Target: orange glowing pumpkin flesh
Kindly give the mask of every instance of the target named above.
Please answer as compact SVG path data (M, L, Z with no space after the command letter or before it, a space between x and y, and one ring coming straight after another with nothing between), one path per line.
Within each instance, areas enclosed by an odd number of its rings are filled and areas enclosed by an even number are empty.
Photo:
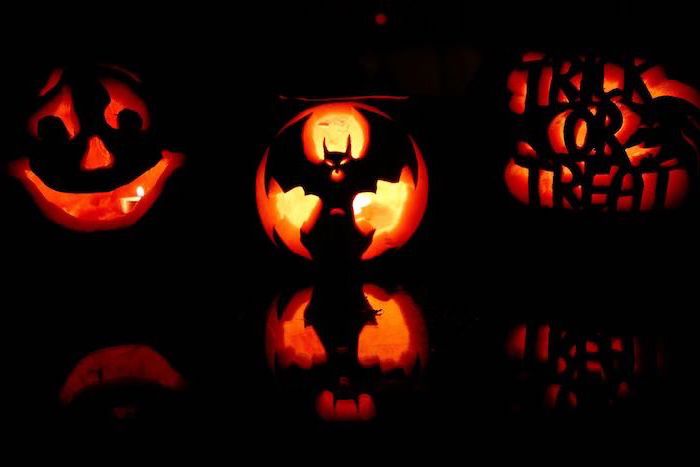
M409 376L417 364L424 368L427 364L429 351L427 334L421 311L409 295L404 292L392 294L373 284L365 284L362 292L373 309L381 310L374 323L365 325L358 336L357 361L362 368L379 367L384 374L397 369ZM295 367L307 370L317 366L325 365L328 361L327 352L314 328L305 323L305 312L311 300L313 289L309 288L296 292L279 315L278 310L279 303L275 301L270 309L266 326L266 350L269 367L273 369ZM373 419L377 413L373 394L359 393L355 399L337 399L332 391L324 389L316 397L316 410L321 419L328 421L365 421Z
M168 178L183 164L184 156L179 153L163 150L160 161L128 183L108 191L87 193L74 193L52 189L31 168L29 157L20 158L10 163L8 172L22 183L45 216L52 221L68 229L86 232L118 229L131 226L143 217L159 197ZM80 134L81 126L74 104L70 85L61 85L63 69L57 69L51 73L46 84L39 92L39 97L47 99L40 108L29 120L29 132L37 139L39 122L46 117L57 117L63 124L71 141ZM150 127L150 116L144 101L134 93L128 85L112 78L104 78L99 81L108 94L109 101L102 114L108 126L115 130L119 128L119 114L124 110L134 111L141 119L141 132ZM112 169L116 159L98 135L88 136L85 152L82 157L78 169L83 172ZM133 73L118 67L110 67L133 80L140 82L139 78Z
M613 211L647 211L653 209L678 207L683 203L689 191L691 168L696 166L698 156L697 143L690 138L686 128L679 128L675 140L647 146L646 142L650 129L664 126L648 111L666 98L700 109L700 93L684 83L668 79L662 66L651 66L639 58L627 64L604 63L598 59L550 60L542 53L528 53L523 55L523 63L509 75L510 110L519 118L523 128L532 128L532 123L547 125L544 140L533 132L522 135L516 146L516 156L510 159L505 170L506 185L515 199L524 204L572 209L592 208ZM528 83L538 82L534 90Z
M164 357L150 347L137 344L130 344L106 348L93 352L79 361L69 374L60 392L60 400L62 404L68 405L85 391L99 386L138 383L148 383L172 390L183 390L185 382L181 375L176 371Z
M43 213L52 221L69 229L86 232L124 228L132 225L142 218L159 197L166 181L175 170L182 165L184 158L183 154L163 151L161 160L152 168L131 182L112 191L93 193L67 193L54 190L47 186L30 168L29 159L24 158L11 162L10 173L21 181Z
M557 323L546 322L535 326L520 324L511 328L506 339L505 351L508 358L523 363L525 371L535 369L536 373L543 375L543 380L536 382L542 386L543 406L548 409L576 408L582 405L611 405L615 402L627 398L634 389L634 384L644 368L649 369L653 367L659 370L663 365L663 354L657 349L643 349L639 337L615 335L599 332L581 332L573 328L564 327Z
M427 204L428 184L427 168L421 152L414 140L409 136L417 164L417 173L413 174L408 166L403 167L398 182L390 182L379 179L374 192L361 192L354 195L351 208L355 226L364 236L372 236L372 240L360 258L366 260L373 258L392 248L399 248L407 242L419 225ZM325 164L331 166L330 176L333 181L340 184L344 182L345 174L343 165L364 157L370 144L370 126L360 110L371 112L389 119L387 115L375 108L357 102L337 102L314 107L300 114L290 121L279 133L307 117L302 133L302 143L306 158L313 164ZM311 259L312 255L302 241L302 233L307 234L312 230L323 208L323 200L315 194L306 194L304 186L295 186L285 191L273 177L266 183L266 170L269 154L269 149L265 154L258 169L256 180L256 199L261 220L266 233L274 243L276 234L288 249L298 255ZM350 153L336 166L328 157L328 153ZM342 208L334 208L330 214L345 214Z

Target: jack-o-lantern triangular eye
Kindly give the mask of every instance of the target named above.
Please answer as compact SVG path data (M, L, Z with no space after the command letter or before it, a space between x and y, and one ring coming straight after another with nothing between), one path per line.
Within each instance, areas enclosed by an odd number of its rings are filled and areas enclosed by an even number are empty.
M145 103L141 98L137 96L129 86L113 79L106 78L100 81L108 93L110 101L104 112L104 117L107 124L114 129L118 129L137 128L138 130L145 131L150 127L150 115Z
M35 113L29 119L28 128L31 135L39 139L44 139L47 133L43 130L48 130L48 133L55 134L56 127L59 126L58 121L62 122L70 140L74 139L80 131L80 125L77 114L75 110L71 88L65 85ZM54 121L47 122L48 118Z

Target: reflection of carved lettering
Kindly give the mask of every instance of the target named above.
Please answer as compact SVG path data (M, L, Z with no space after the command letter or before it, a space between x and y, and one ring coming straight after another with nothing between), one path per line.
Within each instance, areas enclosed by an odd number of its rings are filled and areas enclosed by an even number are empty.
M662 371L663 355L658 341L643 341L640 337L609 333L585 327L563 326L556 322L544 322L537 325L522 324L512 328L506 341L506 350L509 357L517 361L532 378L531 384L539 386L536 396L543 396L542 404L549 409L585 407L594 408L607 407L628 397L637 388L637 384L644 373Z
M513 196L523 203L543 207L562 207L571 209L594 208L613 211L633 211L677 207L683 202L689 190L690 177L697 173L698 159L697 143L700 133L695 117L700 111L700 94L690 86L667 78L663 68L638 59L616 63L606 62L597 57L579 57L574 60L562 60L531 53L523 55L523 61L510 75L507 85L511 94L510 107L517 121L517 154L510 160L505 173L506 183Z

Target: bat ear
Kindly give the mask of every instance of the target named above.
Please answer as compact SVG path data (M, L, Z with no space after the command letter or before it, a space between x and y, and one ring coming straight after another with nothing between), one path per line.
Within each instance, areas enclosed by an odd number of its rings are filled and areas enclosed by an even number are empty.
M324 158L328 155L328 151L326 143L326 139L324 137L323 142Z
M351 135L348 135L347 140L347 144L346 149L345 156L350 157L351 157Z

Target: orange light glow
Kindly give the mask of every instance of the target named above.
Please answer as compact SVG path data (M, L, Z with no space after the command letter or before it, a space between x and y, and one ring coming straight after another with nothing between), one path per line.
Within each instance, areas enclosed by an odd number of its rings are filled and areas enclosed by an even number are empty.
M545 54L541 52L526 52L522 54L522 61L526 63L528 62L532 62L539 61L545 58Z
M531 157L536 157L537 155L535 149L528 143L523 141L519 141L516 145L516 150L518 155L526 156Z
M141 131L149 128L150 124L150 115L145 103L142 99L138 97L128 85L113 79L106 78L101 81L109 95L110 101L104 112L104 117L109 126L115 129L119 128L118 117L119 113L126 109L136 112L140 117L142 121Z
M527 332L527 326L524 324L520 324L510 330L507 338L506 339L506 354L513 359L523 360L525 356Z
M549 358L549 346L550 326L547 324L539 326L537 331L537 335L536 354L537 359L542 362L546 362Z
M81 164L80 166L83 171L88 171L111 168L114 164L114 157L105 146L101 139L97 136L93 136L88 141L88 147L86 152L81 160Z
M539 179L538 183L540 202L541 207L553 207L554 199L554 176L553 172L546 170L539 170Z
M528 114L532 109L533 115L550 112L546 129L550 148L538 146L536 152L518 140L516 155L509 160L504 173L507 188L516 200L524 204L552 207L625 211L680 207L691 190L691 176L692 162L674 157L658 158L667 146L654 141L646 141L646 128L657 128L661 123L647 113L648 99L671 98L680 99L700 109L700 92L691 86L668 78L662 65L643 70L645 61L634 59L635 68L613 63L606 63L598 57L590 60L596 67L577 67L589 63L589 58L583 56L562 63L559 76L569 79L567 84L553 78L553 69L545 56L539 53L525 53L518 67L510 73L507 85L510 95L510 109L527 129ZM667 144L686 144L697 154L699 145L682 130L682 141ZM519 137L526 139L536 135L526 134ZM589 84L588 91L581 88L583 83ZM557 95L557 105L549 98ZM630 84L640 89L626 89ZM693 123L692 117L688 114L689 123ZM582 159L591 156L591 162ZM579 168L571 171L575 163ZM576 73L571 77L562 75ZM528 90L529 83L535 84ZM678 109L687 114L688 110Z
M408 164L402 168L398 182L389 182L379 179L374 192L362 192L354 194L352 200L354 225L364 236L372 236L372 240L361 256L364 261L380 255L390 248L398 248L406 243L418 227L427 205L428 183L427 168L421 152L414 140L408 135L416 162L417 173L413 173ZM323 162L329 166L329 180L339 185L344 184L353 160L365 156L369 142L370 132L368 122L360 111L369 112L391 120L389 116L375 108L359 102L332 102L322 104L300 113L283 127L280 133L306 118L302 131L303 146L307 159L316 164ZM323 208L323 199L316 194L307 194L307 187L299 186L282 188L272 174L265 174L270 153L268 148L259 166L256 178L256 201L263 226L269 238L276 244L278 239L295 254L312 260L312 255L302 241L302 234L307 234L313 229ZM344 154L348 152L351 156L340 160L325 158L327 153ZM331 206L330 215L345 212Z
M50 92L55 88L56 88L60 81L63 74L63 70L59 68L60 69L55 69L51 72L47 81L39 92L39 96L43 97Z
M376 323L365 325L358 337L358 362L365 367L379 366L383 372L399 369L410 375L417 363L423 367L427 364L429 352L427 332L420 308L405 291L392 294L373 284L364 284L363 292L371 307L376 310L380 310L375 319ZM280 314L277 300L270 307L266 325L266 347L268 363L271 368L286 368L293 366L308 370L327 361L327 354L314 328L306 325L305 312L311 301L313 289L309 288L296 292Z
M700 93L694 88L679 81L668 79L662 66L655 66L642 73L642 79L647 87L652 98L654 99L662 97L673 97L687 101L696 107L700 109Z
M277 367L286 368L293 366L308 370L314 366L327 362L326 352L320 340L313 327L305 325L305 313L312 297L312 288L307 288L296 293L285 307L281 315L278 315L278 303L276 299L268 315L266 326L266 350L269 367L273 369Z
M574 130L576 146L581 149L585 146L587 134L587 125L585 120L579 120L576 124Z
M523 70L514 70L509 76L507 84L508 90L512 93L509 105L511 111L517 114L523 114L525 111L525 107L527 96L527 88L528 72Z
M374 284L363 284L362 291L370 306L377 311L376 315L362 327L357 335L357 364L364 368L378 368L382 374L401 369L407 376L413 376L417 367L423 368L427 365L429 354L427 329L420 308L406 292L389 293ZM338 360L330 359L319 335L312 325L307 325L306 312L312 300L313 289L307 288L295 292L285 306L277 298L267 313L265 340L267 363L272 370L294 368L310 370L320 365L339 365ZM316 411L323 420L331 422L342 421L366 421L375 418L376 410L373 395L364 392L348 397L347 393L340 399L330 390L322 390L316 398ZM348 377L340 377L342 387L353 389ZM333 369L341 371L345 368L343 363ZM324 310L331 313L336 310Z
M332 152L345 153L349 144L351 147L350 154L352 158L359 159L365 155L370 137L370 130L368 122L352 103L330 103L317 106L310 110L309 116L303 127L302 134L304 153L311 162L320 163L325 159L326 152Z
M420 310L408 294L401 292L394 294L390 294L375 285L368 284L363 287L363 291L371 307L376 310L380 310L375 319L377 324L368 324L361 331L358 343L358 358L361 365L365 367L379 366L384 373L396 369L401 369L409 376L418 363L423 367L427 364L428 356L428 339L425 324Z
M301 241L301 233L310 231L316 221L321 210L322 204L320 198L315 195L306 195L302 187L296 187L285 193L274 179L270 179L269 190L265 192L265 169L267 162L268 153L266 152L256 174L256 201L263 226L269 238L275 243L275 232L289 250L297 254L311 260L311 254Z
M548 133L549 141L553 151L558 154L565 154L568 152L565 141L564 134L564 130L567 119L572 112L571 110L566 110L555 117L551 122L548 128Z
M376 410L373 397L369 394L363 393L358 396L357 399L335 399L334 395L331 391L325 390L318 395L316 402L316 411L321 419L328 422L364 422L372 420L376 415Z
M34 137L38 137L38 127L39 123L43 118L51 116L58 118L63 122L70 137L72 139L80 132L80 125L77 114L75 111L73 101L71 90L68 86L63 86L59 92L39 109L29 120L29 131Z
M559 395L561 388L561 384L550 384L547 388L545 394L545 403L548 408L552 409L556 407Z
M529 204L529 170L526 168L519 165L512 159L508 163L504 175L506 185L511 195L523 204Z
M376 25L380 26L384 26L386 25L388 21L388 17L385 13L381 12L375 14L374 20Z
M10 163L10 173L21 181L43 213L52 221L69 229L86 232L117 229L133 225L148 211L158 198L167 180L175 170L182 165L184 158L182 154L167 151L163 151L161 160L154 166L129 183L108 192L84 193L70 193L56 191L47 186L31 169L28 158L19 159Z
M545 406L550 409L575 408L580 405L588 407L610 407L620 400L634 393L634 386L643 371L660 369L653 361L663 357L657 342L641 348L638 336L609 335L604 329L591 329L588 324L583 327L562 327L561 323L544 322L539 324L518 324L509 329L505 347L508 358L519 361L512 376L521 382L529 381L536 397L543 391ZM639 366L645 363L651 364L648 369ZM523 394L529 391L519 388L518 392ZM534 337L529 335L534 330ZM601 398L602 393L608 396Z
M617 90L624 90L624 70L621 66L614 64L604 64L604 92L608 93Z
M173 390L180 390L184 388L185 382L181 375L174 369L166 359L150 347L143 345L123 345L101 349L94 352L85 357L76 365L67 378L60 392L60 402L65 405L70 403L80 394L86 390L103 385L138 382L155 384Z
M551 83L552 83L553 71L551 65L543 68L540 76L538 98L538 104L541 106L547 106L549 103L549 98Z
M635 167L639 167L642 161L646 159L651 158L657 157L661 149L661 146L656 146L649 148L646 147L642 144L637 145L626 148L626 154L629 159L632 166Z
M688 172L683 169L677 169L669 171L669 181L664 206L667 208L676 208L681 206L685 200L686 194L688 193L690 185L690 178Z
M363 260L374 258L391 248L398 248L405 244L419 226L427 204L428 188L427 169L421 151L412 139L411 140L417 161L418 169L417 184L408 167L404 167L398 183L392 183L381 180L377 180L377 188L375 193L365 192L357 194L353 201L353 208L355 223L358 229L365 235L373 234L372 242L362 255Z
M627 106L615 99L613 101L617 106L622 114L622 124L619 130L615 134L616 139L623 145L632 137L639 128L641 121L641 117Z

